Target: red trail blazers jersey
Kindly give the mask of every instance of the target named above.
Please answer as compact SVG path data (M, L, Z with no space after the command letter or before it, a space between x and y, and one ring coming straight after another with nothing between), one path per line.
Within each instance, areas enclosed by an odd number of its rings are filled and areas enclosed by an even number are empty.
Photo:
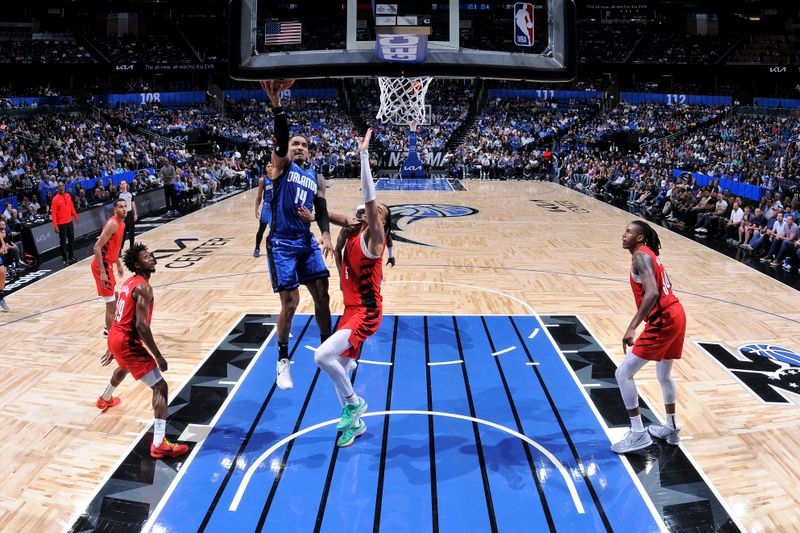
M380 291L380 287L383 276L381 258L383 249L377 258L371 258L364 253L362 245L365 249L366 244L363 240L363 231L351 235L346 242L343 255L343 268L341 284L345 307L359 307L378 308L382 307L382 297Z
M137 286L143 283L147 283L146 279L139 275L134 275L125 281L119 294L115 316L111 329L109 332L109 337L119 335L123 335L131 339L139 340L139 336L136 328L136 319L135 312L136 302L132 296L133 292ZM154 302L154 298L150 304L148 315L148 322L151 321Z
M674 295L670 281L664 267L659 258L648 246L641 246L636 251L648 254L652 260L654 273L657 286L659 290L659 297L655 305L647 318L647 322L651 322L653 318L660 316L665 309L675 303L679 302L678 298ZM630 275L630 282L634 296L635 302L638 308L641 304L644 294L644 289L640 277L631 270Z

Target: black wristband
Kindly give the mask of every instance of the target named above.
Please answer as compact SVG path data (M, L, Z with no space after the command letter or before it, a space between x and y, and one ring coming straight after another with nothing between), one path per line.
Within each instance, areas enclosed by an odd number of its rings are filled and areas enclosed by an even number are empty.
M327 209L327 202L324 197L316 196L314 200L315 218L320 229L324 233L330 233L330 221Z
M286 115L286 114L282 108L277 108L274 112L274 133L276 141L275 154L281 157L285 157L288 153L289 131L288 121Z

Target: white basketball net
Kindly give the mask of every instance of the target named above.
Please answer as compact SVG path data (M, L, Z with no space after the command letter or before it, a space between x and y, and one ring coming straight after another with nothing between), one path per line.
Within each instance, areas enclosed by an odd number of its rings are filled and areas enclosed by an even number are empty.
M397 125L408 125L414 122L418 124L426 123L426 115L425 96L433 77L407 78L402 77L398 78L379 77L380 95L380 108L376 118L382 122L390 122Z

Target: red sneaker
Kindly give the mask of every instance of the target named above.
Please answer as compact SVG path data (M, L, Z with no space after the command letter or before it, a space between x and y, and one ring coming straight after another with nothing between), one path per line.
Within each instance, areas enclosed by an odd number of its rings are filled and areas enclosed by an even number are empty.
M104 400L101 395L97 400L96 405L97 408L104 411L109 408L117 406L121 403L121 399L118 397L114 397L109 401Z
M164 437L160 445L151 444L150 456L154 458L171 457L178 457L184 455L189 451L189 447L184 444L177 444L169 441Z

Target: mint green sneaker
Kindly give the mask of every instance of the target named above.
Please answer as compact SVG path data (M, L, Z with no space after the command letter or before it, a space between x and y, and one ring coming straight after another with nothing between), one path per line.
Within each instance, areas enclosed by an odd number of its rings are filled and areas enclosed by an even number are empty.
M337 440L337 446L342 447L346 447L352 445L356 438L362 435L367 429L366 423L359 419L353 428L345 430Z
M337 431L343 431L354 427L359 418L367 409L367 404L365 400L359 397L359 402L355 404L346 404L343 408L341 420L336 426Z

